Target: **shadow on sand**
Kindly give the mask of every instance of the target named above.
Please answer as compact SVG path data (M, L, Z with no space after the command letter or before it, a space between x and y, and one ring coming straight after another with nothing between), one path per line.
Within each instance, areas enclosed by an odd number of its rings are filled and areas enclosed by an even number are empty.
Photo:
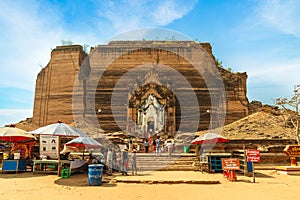
M258 172L255 172L255 177L262 178L275 178L275 177L262 173Z
M2 172L0 175L0 179L4 179L17 178L27 178L38 177L52 175L54 174L47 174L41 173L35 174L32 172L17 172L19 173L13 172Z
M111 183L110 180L115 177L113 176L103 176L102 179L102 184L99 186L90 186L88 182L88 174L74 174L69 177L71 178L59 178L58 180L54 181L55 184L60 185L67 186L84 187L113 187L118 186L114 183Z

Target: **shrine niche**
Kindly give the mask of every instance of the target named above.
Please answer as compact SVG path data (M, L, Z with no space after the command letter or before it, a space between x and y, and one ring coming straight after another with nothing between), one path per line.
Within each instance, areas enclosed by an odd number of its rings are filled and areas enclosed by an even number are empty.
M159 75L155 68L158 65L152 65L148 72L147 71L144 77L137 77L134 84L133 93L130 95L129 100L128 112L130 120L126 128L127 131L134 132L141 136L148 137L161 132L171 132L176 130L176 125L175 112L172 111L180 110L180 107L176 108L176 98L174 94L170 89L163 85L159 79ZM163 81L168 81L166 77L160 77L162 79L166 79ZM137 88L137 82L139 82L141 86Z
M150 94L140 105L137 105L137 118L136 123L139 129L143 131L151 134L161 132L165 130L165 123L166 113L165 108L164 110L165 105L160 104L156 97L154 95Z

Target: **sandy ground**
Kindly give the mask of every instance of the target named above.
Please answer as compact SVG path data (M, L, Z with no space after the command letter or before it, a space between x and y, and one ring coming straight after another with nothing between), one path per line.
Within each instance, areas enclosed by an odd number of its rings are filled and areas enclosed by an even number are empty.
M156 199L169 199L173 200L194 199L252 199L270 199L274 200L279 199L300 199L300 176L292 176L277 174L276 171L264 170L266 171L257 171L256 178L256 183L252 183L252 177L238 176L238 181L234 182L229 181L223 178L222 174L210 174L198 172L142 172L135 176L122 176L116 175L108 178L127 180L131 179L140 180L219 180L221 184L154 184L106 182L99 186L88 186L88 174L74 174L68 179L63 179L55 175L35 174L28 172L13 174L0 174L1 191L0 192L0 199L10 200L23 199L21 200L62 199L66 200L93 199L103 199L107 200L112 199L134 200L139 199L151 200ZM103 181L107 179L103 176Z

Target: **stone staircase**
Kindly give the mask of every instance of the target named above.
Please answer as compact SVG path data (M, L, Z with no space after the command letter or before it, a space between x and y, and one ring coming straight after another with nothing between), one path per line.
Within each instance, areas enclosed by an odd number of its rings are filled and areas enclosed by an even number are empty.
M159 156L153 153L137 153L137 165L138 171L196 171L200 169L198 158L194 154L184 153L185 154L176 153L169 157L167 153L163 153ZM131 170L131 157L129 160L129 170Z

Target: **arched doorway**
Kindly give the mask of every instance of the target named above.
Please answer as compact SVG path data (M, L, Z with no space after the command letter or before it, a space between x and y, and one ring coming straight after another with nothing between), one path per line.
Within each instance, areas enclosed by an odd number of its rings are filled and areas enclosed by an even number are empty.
M127 126L129 132L135 132L139 135L143 137L150 137L157 134L161 132L171 134L176 131L176 127L180 125L180 117L176 116L176 110L180 111L180 107L175 95L171 90L164 86L153 83L149 83L138 88L134 91L129 100L128 112L129 118L129 123ZM134 127L132 126L130 122L134 122Z

